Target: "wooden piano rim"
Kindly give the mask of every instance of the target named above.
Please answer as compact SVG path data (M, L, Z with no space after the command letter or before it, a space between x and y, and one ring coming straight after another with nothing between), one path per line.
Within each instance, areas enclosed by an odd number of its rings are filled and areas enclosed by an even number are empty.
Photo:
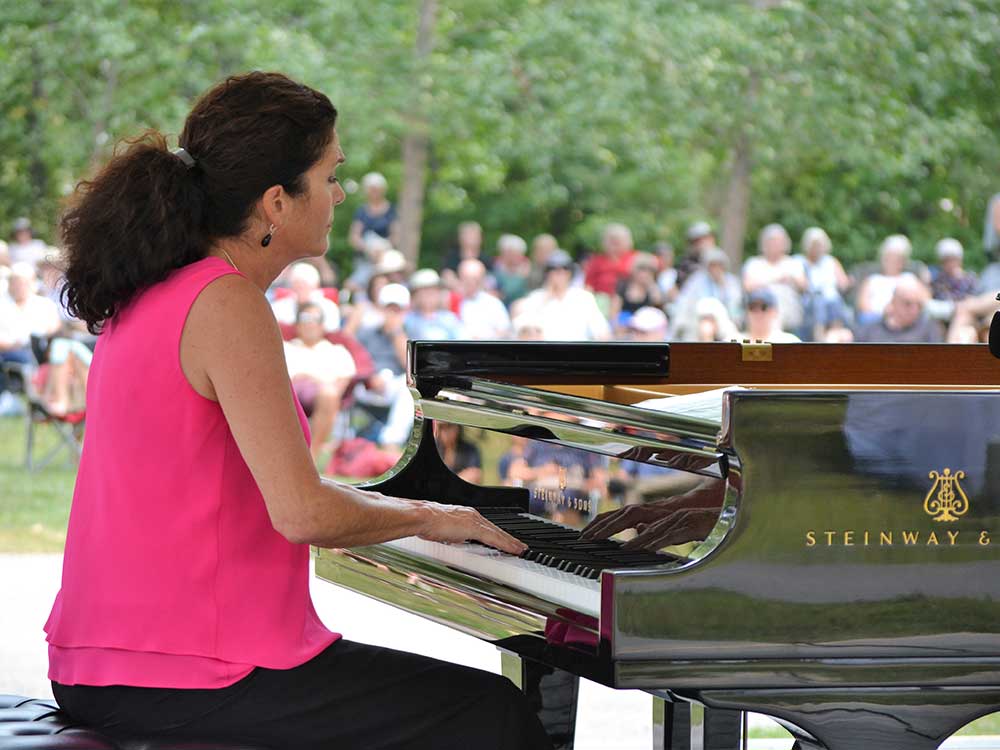
M772 344L770 361L743 361L743 347L737 343L670 343L669 375L664 378L642 378L610 384L583 373L544 380L530 377L502 378L507 381L572 395L626 404L646 399L700 392L734 385L781 390L975 390L1000 389L1000 360L991 356L986 345L922 344Z

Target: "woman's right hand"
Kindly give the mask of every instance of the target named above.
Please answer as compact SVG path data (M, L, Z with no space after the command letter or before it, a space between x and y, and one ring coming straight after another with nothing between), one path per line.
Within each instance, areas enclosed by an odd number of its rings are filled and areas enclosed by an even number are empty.
M461 543L471 539L513 555L520 555L527 550L527 546L486 519L473 508L462 506L448 505L429 502L423 505L428 511L428 519L418 536L424 540L448 543Z

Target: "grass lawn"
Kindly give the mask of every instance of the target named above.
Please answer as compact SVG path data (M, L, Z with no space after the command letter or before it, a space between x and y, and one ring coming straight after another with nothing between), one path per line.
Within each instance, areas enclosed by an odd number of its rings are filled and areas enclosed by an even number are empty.
M61 456L46 468L30 473L24 468L25 448L25 424L23 418L0 418L0 553L62 553L76 472L76 467ZM974 722L959 733L965 735L1000 735L1000 714L993 714ZM751 728L751 738L778 738L791 736L776 724ZM39 433L37 449L39 456L57 442L53 433L43 428ZM495 467L495 462L485 460L484 464Z
M68 450L46 467L30 474L24 467L25 455L25 422L23 417L0 417L0 553L57 553L62 552L76 473L76 465L67 458ZM59 440L52 430L43 426L37 431L36 456L41 456Z

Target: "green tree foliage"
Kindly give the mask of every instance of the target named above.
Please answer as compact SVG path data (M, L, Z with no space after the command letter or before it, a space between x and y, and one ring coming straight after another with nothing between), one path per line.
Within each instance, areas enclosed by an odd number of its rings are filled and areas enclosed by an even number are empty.
M422 259L432 263L451 243L456 222L474 217L485 225L488 243L507 230L527 235L551 230L570 248L594 246L602 223L627 221L643 246L658 239L680 241L686 222L703 217L717 223L727 210L727 191L737 145L743 143L751 160L747 252L753 252L755 231L772 220L784 223L795 236L812 223L827 227L839 255L849 262L870 258L880 237L900 230L913 236L918 255L929 259L934 240L948 234L963 240L973 264L982 264L979 236L986 200L1000 188L1000 78L1000 15L993 0L590 0L441 0L431 60L416 68L413 56L419 1L396 0L355 3L342 0L197 0L41 0L35 3L0 3L0 225L28 213L49 239L61 201L75 182L107 158L116 140L151 126L176 134L194 95L228 73L254 68L280 69L326 91L338 106L349 177L377 168L397 187L402 182L401 141L417 103L431 125L430 162L422 240ZM333 253L346 256L347 216L362 200L356 193L341 210Z

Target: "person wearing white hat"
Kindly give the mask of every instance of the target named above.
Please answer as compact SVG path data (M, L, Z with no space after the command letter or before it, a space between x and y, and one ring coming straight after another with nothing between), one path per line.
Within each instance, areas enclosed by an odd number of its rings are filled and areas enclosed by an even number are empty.
M406 382L405 370L407 338L404 328L404 321L411 302L410 291L403 284L391 283L381 288L376 301L380 315L378 322L363 327L358 331L357 339L372 357L375 374L356 387L354 395L359 403L382 411L375 417L367 435L383 446L400 447L408 438L413 422L413 403Z
M411 296L411 309L404 322L404 327L409 340L456 340L464 337L464 331L461 323L457 316L445 307L447 296L439 274L433 269L426 268L417 270L411 277L409 285Z
M633 341L656 342L661 342L666 340L669 322L666 315L659 307L646 306L640 308L631 315L628 321L629 337Z
M291 266L288 277L292 294L277 299L270 305L278 322L287 325L295 324L299 307L308 301L320 307L323 313L325 332L331 332L340 329L341 316L337 304L325 296L320 286L320 273L312 264L300 262Z

